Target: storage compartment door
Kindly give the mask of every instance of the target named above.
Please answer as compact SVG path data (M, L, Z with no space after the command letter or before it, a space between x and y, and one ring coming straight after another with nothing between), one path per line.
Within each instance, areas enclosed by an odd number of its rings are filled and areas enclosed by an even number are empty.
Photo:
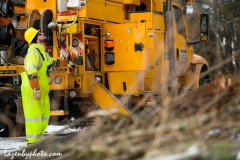
M140 23L138 24L134 23L131 23L127 24L116 24L104 25L103 35L111 34L110 35L107 39L106 36L103 36L103 40L105 45L103 48L102 57L103 71L142 71L146 70L146 64L147 60L146 55L146 48L145 43L146 45L145 34L146 30L145 23ZM109 47L105 43L107 41L110 45L109 41L111 41L111 47ZM106 56L111 62L112 63L108 63L108 61L106 61Z

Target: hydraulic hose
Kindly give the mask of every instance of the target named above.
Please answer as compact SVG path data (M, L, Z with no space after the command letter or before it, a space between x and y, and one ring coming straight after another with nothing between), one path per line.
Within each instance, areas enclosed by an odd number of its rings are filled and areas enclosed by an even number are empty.
M0 4L0 12L1 16L5 17L6 18L8 17L12 18L14 14L14 5L12 1L1 1Z
M11 37L14 36L15 36L15 32L14 27L12 24L12 23L7 24L9 25L0 25L0 36L1 34L0 39L0 41L1 45L5 45L10 46L11 44Z
M0 25L0 44L4 46L10 46L11 44L11 57L16 56L21 54L25 54L27 53L28 45L21 40L16 34L15 36L15 30L13 25L12 24L12 23L7 24L9 25ZM12 45L13 44L15 45Z
M21 40L18 36L15 36L14 39L15 49L14 47L15 51L15 56L25 55L26 54L28 49L28 45Z

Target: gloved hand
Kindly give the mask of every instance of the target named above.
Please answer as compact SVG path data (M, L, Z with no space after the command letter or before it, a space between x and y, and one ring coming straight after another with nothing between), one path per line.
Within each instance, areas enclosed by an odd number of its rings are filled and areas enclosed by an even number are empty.
M59 67L60 61L59 59L52 58L53 60L53 67Z
M39 88L35 88L34 91L34 99L36 100L40 100L41 96L41 92Z
M55 67L59 67L60 63L60 60L58 58L56 61Z

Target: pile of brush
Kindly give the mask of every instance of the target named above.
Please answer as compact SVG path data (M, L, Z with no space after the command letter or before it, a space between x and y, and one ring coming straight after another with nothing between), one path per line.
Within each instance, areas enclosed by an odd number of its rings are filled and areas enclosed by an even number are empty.
M157 106L143 112L126 117L122 116L115 122L107 116L102 115L95 116L95 122L94 126L87 130L61 137L54 135L45 136L44 140L27 148L25 152L34 151L37 147L38 151L42 150L47 153L61 153L61 156L49 157L41 157L41 159L58 159L105 160L116 160L120 159L129 160L142 159L146 160L155 159L168 159L161 157L183 153L190 147L194 145L197 146L197 153L195 147L195 156L187 156L183 159L190 159L193 157L201 159L201 155L209 160L211 156L219 157L223 157L223 151L222 146L227 146L234 152L240 146L235 143L238 139L240 134L240 129L238 120L240 119L240 80L236 79L234 80L227 77L223 77L210 84L208 84L198 89L183 93L163 106ZM225 145L218 145L218 152L212 147L222 143ZM87 119L78 119L75 124ZM230 151L228 156L233 156L233 152ZM17 160L19 157L15 157ZM36 157L32 157L34 160ZM214 154L211 153L213 150Z

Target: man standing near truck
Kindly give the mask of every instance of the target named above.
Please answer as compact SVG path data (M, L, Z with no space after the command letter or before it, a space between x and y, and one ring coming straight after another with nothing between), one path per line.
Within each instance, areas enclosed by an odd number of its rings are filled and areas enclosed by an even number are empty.
M22 100L24 112L25 120L26 139L28 145L34 143L38 141L43 137L47 127L50 115L50 102L48 92L49 94L49 79L47 74L48 70L56 61L48 55L45 51L45 43L47 39L45 35L34 28L30 27L31 28L27 29L24 35L25 40L28 42L29 46L28 52L25 58L24 63L25 72L21 73L22 82L21 86Z

